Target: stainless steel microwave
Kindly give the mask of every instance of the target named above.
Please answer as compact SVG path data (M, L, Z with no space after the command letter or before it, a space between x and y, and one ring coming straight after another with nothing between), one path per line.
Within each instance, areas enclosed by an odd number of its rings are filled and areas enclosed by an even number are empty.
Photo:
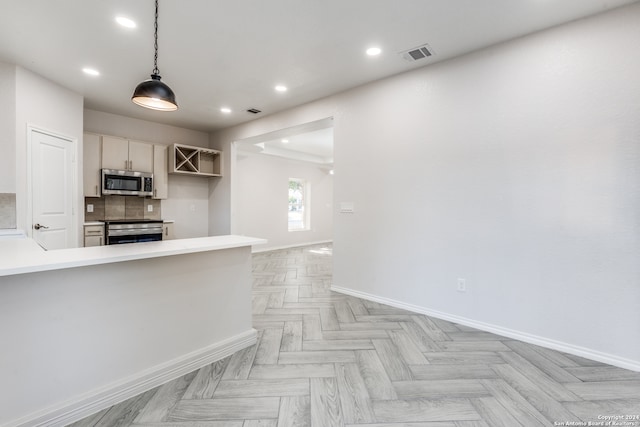
M149 173L108 169L102 169L102 195L131 195L143 197L153 195L153 174Z

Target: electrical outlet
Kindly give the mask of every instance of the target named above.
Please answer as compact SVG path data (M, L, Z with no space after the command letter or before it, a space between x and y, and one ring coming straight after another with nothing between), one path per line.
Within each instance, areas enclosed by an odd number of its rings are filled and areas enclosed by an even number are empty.
M457 283L457 291L460 292L466 292L466 280L462 278L458 278Z
M94 212L94 205L92 204L87 204L86 208L88 213L90 213Z
M153 212L153 206L154 205L150 204L146 206L148 207L147 208L148 212Z

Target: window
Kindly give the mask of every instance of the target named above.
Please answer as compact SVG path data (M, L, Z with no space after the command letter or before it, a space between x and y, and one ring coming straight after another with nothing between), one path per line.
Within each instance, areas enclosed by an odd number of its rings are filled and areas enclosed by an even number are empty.
M307 230L310 228L309 223L309 202L310 184L306 181L300 179L290 178L289 180L288 199L288 231Z

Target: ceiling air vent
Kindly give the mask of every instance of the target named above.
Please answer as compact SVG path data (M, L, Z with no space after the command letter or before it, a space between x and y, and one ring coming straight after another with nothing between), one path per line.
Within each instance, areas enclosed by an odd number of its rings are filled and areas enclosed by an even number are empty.
M259 110L255 108L250 108L252 109L245 110L250 113L255 114L261 113L261 110Z
M400 52L404 59L410 62L414 62L419 60L433 56L433 51L429 45L426 44L406 51Z

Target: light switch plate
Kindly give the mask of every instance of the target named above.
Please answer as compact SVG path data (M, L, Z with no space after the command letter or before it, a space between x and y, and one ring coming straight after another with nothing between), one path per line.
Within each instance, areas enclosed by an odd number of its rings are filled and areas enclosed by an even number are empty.
M94 205L92 204L87 204L86 208L88 213L90 213L94 212Z
M149 204L148 206L147 204L147 208L148 212L153 212L153 205Z
M352 202L341 202L340 205L340 213L354 213L355 209L354 208L354 203Z

